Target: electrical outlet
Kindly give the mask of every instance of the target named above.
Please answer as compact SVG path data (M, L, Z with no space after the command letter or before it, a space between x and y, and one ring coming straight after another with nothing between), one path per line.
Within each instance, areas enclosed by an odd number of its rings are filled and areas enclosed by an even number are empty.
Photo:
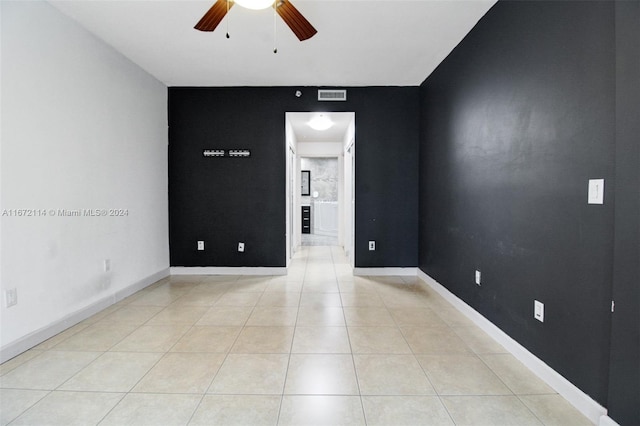
M238 245L238 252L244 252L245 248L245 244L243 242L239 242Z
M106 272L110 272L111 270L111 263L110 259L105 259L103 263L103 271Z
M203 251L205 249L204 246L204 241L197 241L197 250L199 251Z
M541 322L544 322L544 304L538 300L534 300L534 318Z
M375 248L376 244L374 240L370 240L368 243L369 252L370 251L375 251L376 247Z
M17 304L17 290L16 288L12 288L5 291L5 307L8 308L13 306Z
M475 273L475 282L479 287L481 284L481 272L478 270L476 270Z

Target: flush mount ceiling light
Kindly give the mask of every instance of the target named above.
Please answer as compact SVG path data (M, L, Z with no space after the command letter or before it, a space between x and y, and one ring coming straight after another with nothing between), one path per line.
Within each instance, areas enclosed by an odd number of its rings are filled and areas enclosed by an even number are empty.
M322 131L326 130L333 126L334 123L328 117L323 114L319 114L312 119L307 123L311 128L315 130Z
M235 3L245 8L255 10L260 10L265 9L273 5L273 0L235 0Z

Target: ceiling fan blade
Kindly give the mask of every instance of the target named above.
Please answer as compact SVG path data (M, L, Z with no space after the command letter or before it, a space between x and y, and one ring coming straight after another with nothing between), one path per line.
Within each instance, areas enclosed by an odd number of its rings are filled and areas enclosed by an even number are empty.
M231 8L235 2L224 0L217 0L215 4L210 8L195 26L194 28L201 31L214 31L219 24Z
M293 6L289 0L278 0L276 3L276 11L298 38L301 41L311 38L318 32L301 13Z

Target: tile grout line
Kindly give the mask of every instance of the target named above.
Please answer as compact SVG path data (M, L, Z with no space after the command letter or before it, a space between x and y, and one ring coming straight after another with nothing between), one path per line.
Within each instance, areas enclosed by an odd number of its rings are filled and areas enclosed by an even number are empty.
M298 319L300 311L300 304L304 288L304 282L306 274L308 263L308 255L305 258L303 278L299 296L296 314L296 318L293 329L293 334L290 346L284 377L282 388L282 392L280 396L280 403L278 408L278 412L276 418L276 425L279 425L282 412L283 403L284 403L285 392L288 376L291 360L292 352L296 334Z
M437 389L424 366L419 362L418 357L414 349L407 340L405 333L402 328L397 322L396 318L391 315L398 327L403 338L409 347L411 351L411 353L421 369L427 380L433 389L438 400L441 406L447 414L453 425L457 425L451 413L442 399L441 395ZM448 324L445 323L447 328L450 328Z
M195 325L194 323L179 337L173 345L165 351L162 354L158 359L138 380L135 384L133 384L129 390L123 394L122 398L107 412L97 424L98 425L104 421L122 402L129 394L135 394L132 391L160 362L178 343ZM139 330L142 326L146 324L178 300L185 296L183 295L173 300L170 304L163 307L164 308L154 315L145 322L137 327L134 331ZM195 411L204 397L204 393L200 399L200 400L190 418L195 414ZM153 290L155 290L163 286L161 285ZM200 284L202 279L196 283ZM170 280L167 284L171 286ZM123 338L120 342L124 340Z
M341 309L349 343L350 353L351 357L352 365L354 372L356 386L360 403L360 405L365 426L368 424L367 419L367 415L365 410L362 392L360 386L360 382L356 366L354 353L353 348L351 341L351 336L347 322L346 315L344 309L344 305L342 301L342 292L338 283L337 275L335 265L335 260L333 255L333 251L330 251L331 255L332 267L333 265L334 274L340 297L341 305Z

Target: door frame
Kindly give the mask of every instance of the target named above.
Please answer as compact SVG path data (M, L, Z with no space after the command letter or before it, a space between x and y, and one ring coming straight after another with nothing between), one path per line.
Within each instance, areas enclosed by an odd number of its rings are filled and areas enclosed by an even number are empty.
M302 157L313 157L338 158L339 166L339 222L338 243L348 251L351 267L355 264L354 248L355 242L355 158L355 112L351 111L321 111L325 114L351 114L350 123L341 143L342 147L339 152L332 153L303 151L298 144L290 121L290 114L303 113L308 113L308 111L287 111L285 115L285 130L286 140L285 144L286 168L286 188L285 192L286 200L286 255L288 267L301 241L301 197L299 187ZM346 164L346 155L350 149L351 165ZM345 198L351 193L351 203Z

